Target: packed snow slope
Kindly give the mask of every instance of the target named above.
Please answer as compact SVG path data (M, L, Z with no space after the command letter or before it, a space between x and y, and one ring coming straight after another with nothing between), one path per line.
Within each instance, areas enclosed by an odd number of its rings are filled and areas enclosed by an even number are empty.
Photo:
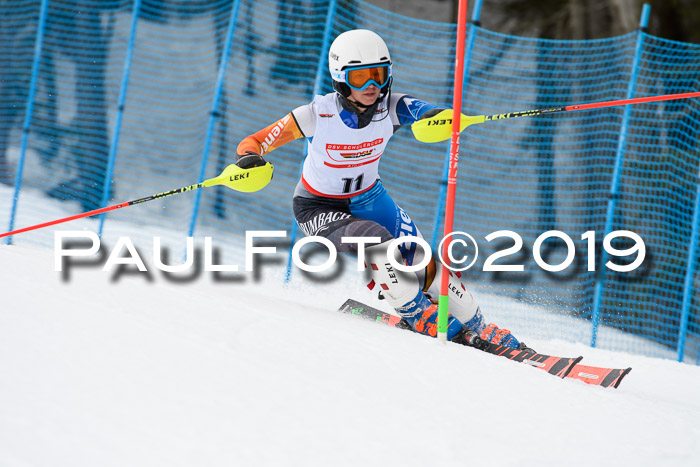
M16 466L428 466L699 466L700 458L700 368L671 361L600 350L569 342L522 338L541 352L569 356L584 355L584 364L634 368L618 389L606 389L553 377L540 370L468 348L373 324L333 311L347 298L368 299L357 285L340 282L323 285L298 282L286 289L278 278L221 283L206 278L181 283L135 274L116 278L95 268L75 269L68 280L54 270L54 252L47 248L1 245L0 250L2 301L0 316L0 466Z

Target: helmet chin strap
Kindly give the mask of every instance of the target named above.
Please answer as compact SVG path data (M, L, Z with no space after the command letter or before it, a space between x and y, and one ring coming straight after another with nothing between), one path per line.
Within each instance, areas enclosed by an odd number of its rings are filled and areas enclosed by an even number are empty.
M346 96L346 100L353 105L363 112L372 107L380 100L380 97L378 96L374 103L373 103L369 105L365 105L361 103L354 100L350 100L350 98Z
M375 101L375 102L369 105L365 105L354 100L350 100L350 96L346 96L341 93L338 93L339 98L340 96L341 103L346 110L356 113L364 113L369 109L376 106L381 100L382 96L380 95Z
M362 113L366 112L369 109L374 108L383 100L386 98L388 103L389 99L387 98L391 93L391 86L393 82L393 77L389 77L388 82L380 88L380 92L376 100L371 105L365 105L354 100L350 100L350 90L348 86L344 85L345 89L337 88L334 84L334 88L346 103L350 103L358 109Z
M363 128L373 121L375 116L375 112L380 103L385 99L389 102L389 97L392 89L389 87L386 94L380 92L380 94L375 101L375 102L370 105L365 105L349 99L349 95L347 96L340 92L337 93L341 104L343 108L358 115L359 120L358 122L359 128ZM388 112L385 112L383 116L378 121L388 117Z

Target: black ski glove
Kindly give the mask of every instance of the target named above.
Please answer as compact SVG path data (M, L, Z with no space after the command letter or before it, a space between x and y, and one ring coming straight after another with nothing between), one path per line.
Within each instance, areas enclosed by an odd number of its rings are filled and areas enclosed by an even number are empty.
M421 117L420 120L432 117L438 114L442 111L446 109L443 108L437 108L426 111Z
M266 160L259 154L250 151L246 151L246 153L242 155L237 153L236 160L236 165L243 169L247 169L264 166L266 164Z

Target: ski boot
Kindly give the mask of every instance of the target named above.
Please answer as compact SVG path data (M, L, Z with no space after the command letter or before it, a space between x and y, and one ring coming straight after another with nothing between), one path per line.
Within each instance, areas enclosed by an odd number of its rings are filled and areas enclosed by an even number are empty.
M507 329L501 329L493 323L490 323L482 330L479 337L484 341L518 350L526 350L537 353L532 349L530 348L523 342L518 341Z
M421 290L416 297L408 304L402 307L396 309L398 315L416 332L433 337L437 336L438 305L429 300ZM462 332L463 324L452 315L448 313L448 320L447 339L452 340Z
M482 339L479 334L475 331L470 329L466 326L464 326L461 332L452 339L452 342L471 347L481 350L485 351L488 349L489 343L488 341Z

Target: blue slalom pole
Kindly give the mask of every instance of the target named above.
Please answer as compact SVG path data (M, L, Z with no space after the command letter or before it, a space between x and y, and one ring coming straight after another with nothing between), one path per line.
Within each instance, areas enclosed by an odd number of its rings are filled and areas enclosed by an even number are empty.
M691 241L689 248L687 259L687 266L684 284L684 291L681 312L681 319L679 329L679 333L677 351L677 361L683 362L686 337L689 323L689 319L693 294L693 278L695 274L695 259L697 254L698 242L698 237L700 234L700 172L699 170L692 226Z
M22 135L21 146L14 186L14 192L8 231L14 230L14 224L21 185L22 178L26 157L26 153L35 97L41 57L49 0L42 0L37 28L37 35L35 43L33 62L31 76L29 86L25 116L22 129ZM6 240L6 244L12 244L12 236L8 236Z
M313 91L314 95L318 95L322 92L323 80L327 58L327 54L325 52L329 49L332 30L333 20L335 16L337 0L330 0L324 28L324 33L322 42L321 55L318 62ZM298 234L298 229L295 221L293 221L290 230L290 245L284 283L288 284L291 278L292 264L292 250Z
M104 183L103 196L101 202L101 206L107 206L108 201L111 193L112 179L119 139L127 92L132 61L136 30L139 15L141 0L134 0L129 41L127 47L118 102L118 109L116 117L114 132L108 158L108 163ZM98 236L101 238L107 213L103 213L100 217Z
M200 170L199 181L204 180L215 126L219 116L218 109L228 62L235 29L236 22L240 4L240 0L236 0L232 7L227 34L218 72L210 114L210 118L204 145ZM190 225L188 232L188 237L193 236L201 200L201 191L196 191Z
M631 106L625 106L618 141L615 164L609 194L604 231L605 237L613 230L615 209L619 195L620 175L623 165L626 140L631 110ZM600 264L601 268L595 285L592 315L592 324L591 347L595 347L597 343L597 338L600 316L602 298L606 275L607 252L603 250ZM639 70L639 65L644 43L644 35L643 30L647 28L650 10L649 4L645 4L643 8L640 23L634 57L631 76L627 91L626 98L630 99L634 96Z

